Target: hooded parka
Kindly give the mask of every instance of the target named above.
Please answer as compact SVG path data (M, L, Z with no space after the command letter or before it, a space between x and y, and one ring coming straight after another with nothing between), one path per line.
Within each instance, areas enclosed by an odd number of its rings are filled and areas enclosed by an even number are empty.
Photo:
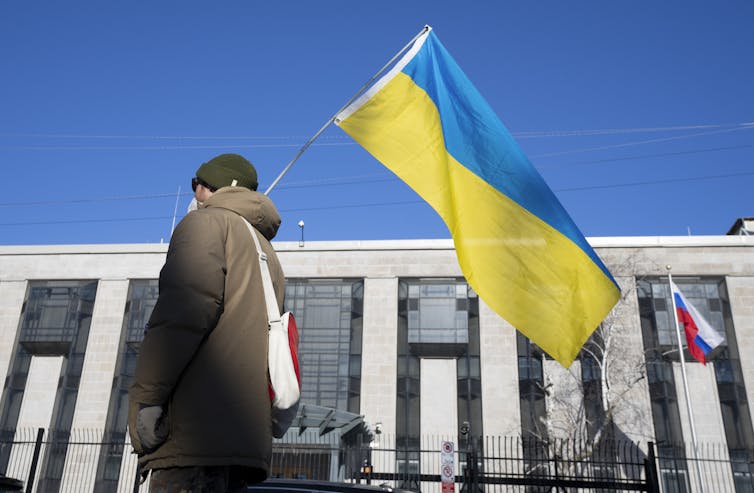
M220 189L197 210L188 214L175 229L159 281L159 295L140 348L134 382L129 391L129 426L132 442L144 469L195 466L239 466L247 477L262 481L268 474L271 452L271 423L267 376L268 326L261 275L256 249L241 215L254 226L267 259L281 312L284 293L284 276L277 257L269 242L275 235L280 224L280 216L272 203L265 195L240 187L225 187ZM163 405L169 431L166 441L152 450L144 450L136 432L136 420L139 408Z

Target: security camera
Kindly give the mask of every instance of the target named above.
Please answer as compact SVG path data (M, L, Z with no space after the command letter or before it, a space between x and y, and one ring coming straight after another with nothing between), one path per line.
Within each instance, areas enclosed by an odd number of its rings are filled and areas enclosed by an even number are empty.
M468 434L470 430L470 425L468 421L464 421L461 426L460 430L461 434L465 436L468 435Z
M380 435L382 432L382 424L383 423L379 422L375 424L374 430L376 435Z

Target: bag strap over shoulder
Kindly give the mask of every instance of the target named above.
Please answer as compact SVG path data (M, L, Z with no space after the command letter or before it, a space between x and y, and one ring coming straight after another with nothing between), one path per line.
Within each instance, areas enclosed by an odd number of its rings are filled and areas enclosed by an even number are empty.
M267 256L262 249L255 229L245 218L241 217L246 225L253 239L257 251L264 291L265 300L267 308L269 325L281 322L281 316L268 265L267 260Z

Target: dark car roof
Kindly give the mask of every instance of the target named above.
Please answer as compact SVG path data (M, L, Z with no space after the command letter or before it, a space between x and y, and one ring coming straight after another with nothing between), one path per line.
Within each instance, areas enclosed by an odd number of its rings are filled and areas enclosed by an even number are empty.
M248 486L248 490L258 493L329 493L416 493L384 485L372 485L309 480L279 479L269 479L264 482Z

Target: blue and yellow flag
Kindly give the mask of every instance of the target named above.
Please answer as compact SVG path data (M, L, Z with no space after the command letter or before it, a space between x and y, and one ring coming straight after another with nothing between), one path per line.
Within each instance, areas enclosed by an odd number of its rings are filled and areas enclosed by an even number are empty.
M335 123L412 188L440 214L453 237L460 266L469 284L490 307L565 367L570 366L582 346L618 300L620 291L615 281L555 196L490 107L428 27L391 70L358 99L336 116Z

